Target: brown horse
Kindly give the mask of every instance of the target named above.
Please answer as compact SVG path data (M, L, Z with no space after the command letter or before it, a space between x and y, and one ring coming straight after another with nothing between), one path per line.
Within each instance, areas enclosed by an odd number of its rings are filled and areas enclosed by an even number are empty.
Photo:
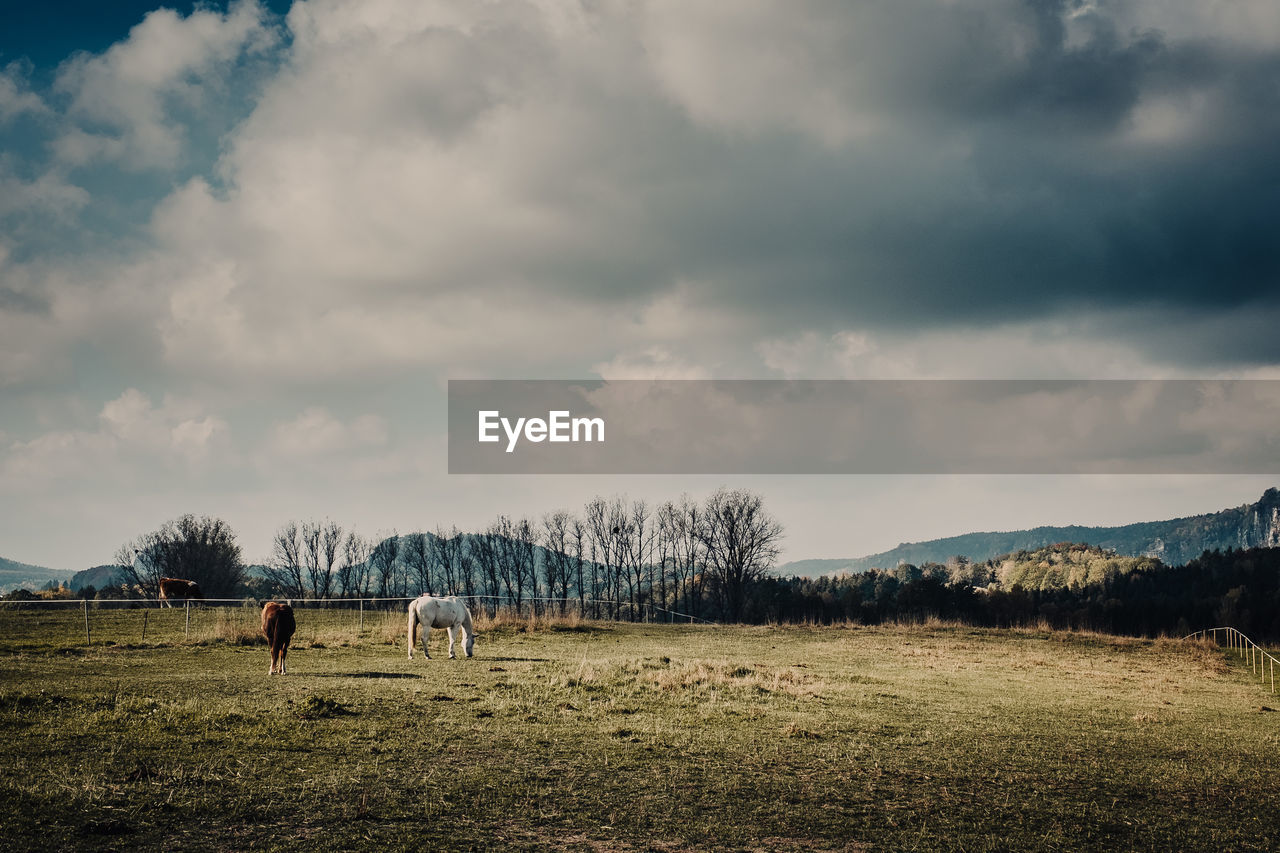
M172 608L174 599L183 602L194 599L203 600L203 595L197 583L189 580L166 577L162 577L159 582L158 597L162 607L167 606Z
M286 674L286 657L290 640L297 628L292 607L288 604L283 604L273 601L265 603L262 613L262 631L269 643L271 660L268 675L275 674L278 669L280 675Z

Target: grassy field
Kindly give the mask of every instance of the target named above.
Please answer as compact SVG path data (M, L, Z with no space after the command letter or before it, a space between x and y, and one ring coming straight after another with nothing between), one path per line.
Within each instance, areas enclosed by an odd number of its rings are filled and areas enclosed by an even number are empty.
M990 631L951 626L805 628L628 625L492 626L479 635L474 660L445 660L442 632L435 632L432 661L404 659L403 617L367 617L361 633L354 614L302 611L288 677L268 678L266 648L253 644L254 612L195 610L189 637L180 611L150 613L144 643L141 612L91 612L95 645L86 648L81 612L0 612L0 833L8 849L603 849L1273 850L1279 848L1280 702L1220 651L1192 644L1034 631Z

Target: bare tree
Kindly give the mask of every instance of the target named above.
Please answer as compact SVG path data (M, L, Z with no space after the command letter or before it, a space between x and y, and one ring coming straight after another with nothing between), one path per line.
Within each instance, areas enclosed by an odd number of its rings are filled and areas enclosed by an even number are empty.
M747 586L762 576L776 561L783 532L781 524L764 509L762 497L745 490L720 488L707 499L704 522L699 526L699 537L705 549L705 559L726 617L732 621L740 621L743 614Z
M677 503L668 501L659 508L657 522L659 529L658 549L661 567L660 584L666 599L666 580L670 579L670 606L677 610L696 615L700 591L693 588L702 552L698 531L702 517L701 507L685 493Z
M544 578L548 592L551 597L560 599L559 608L561 615L565 614L572 561L569 555L572 519L568 511L560 510L544 516L543 523L544 550L543 559Z
M660 505L656 513L655 522L656 529L655 546L657 561L658 599L665 610L672 607L668 594L667 578L675 580L677 547L679 524L678 511L673 501L667 501ZM678 589L674 593L678 601Z
M235 594L244 572L240 548L230 527L220 519L189 514L166 522L157 530L126 543L117 550L115 558L132 585L149 597L157 597L160 577L174 577L195 581L207 597L228 597Z
M399 536L393 531L372 548L369 561L372 575L377 581L377 597L385 597L394 596L396 592L396 579L397 564L400 548Z
M675 519L674 563L676 572L677 602L679 598L679 588L683 586L684 602L683 607L692 616L700 616L706 578L705 563L705 553L700 534L705 518L701 506L685 493L678 504Z
M330 598L332 594L337 557L343 541L343 531L341 526L332 521L326 521L321 529L320 548L320 553L323 560L323 569L313 581L313 590L316 597L324 599Z
M619 563L628 520L623 499L617 496L608 501L597 496L586 506L586 521L592 553L592 587L593 599L602 595L597 582L597 569L604 589L604 594L608 596L610 617L616 619L621 595L621 571ZM603 563L597 563L597 556Z
M419 531L404 537L402 558L410 575L410 579L414 584L419 593L434 594L431 572L434 555L430 535Z
M579 599L579 616L584 618L586 614L584 596L584 547L587 536L586 527L580 519L574 517L571 526L571 539L573 546L573 567Z
M345 598L352 597L366 597L368 591L369 571L369 560L372 547L368 540L352 530L347 536L343 544L341 562L336 573L341 596Z
M624 561L632 534L625 497L616 496L609 502L609 534L611 541L612 562L609 570L610 594L615 619L620 618L623 598Z
M585 510L585 526L590 552L591 580L589 597L592 603L592 615L599 619L600 577L602 570L607 571L606 565L609 561L611 541L609 531L608 506L603 498L597 496L587 503Z
M538 533L533 523L527 518L522 518L513 525L512 551L515 561L518 595L528 594L535 614L540 612L541 606L538 582L537 560L538 556Z
M528 518L513 522L508 516L501 516L491 528L489 537L496 560L496 569L506 596L512 603L517 614L521 613L526 596L531 591L536 598L536 590L532 589L532 584L536 584L535 539L532 525Z
M466 549L460 549L461 555L458 560L459 572L459 580L464 595L474 599L477 594L477 561Z
M632 502L630 512L622 514L619 537L620 569L625 575L632 620L642 616L644 602L651 594L651 584L646 583L651 568L652 546L652 529L648 505L642 499Z
M305 572L313 597L319 597L315 591L316 585L320 575L323 559L321 545L321 526L318 522L308 521L300 524L300 561Z
M457 595L461 585L461 561L463 554L463 538L455 525L450 533L446 534L442 527L438 527L435 536L436 547L434 554L443 593Z
M480 584L487 601L488 614L492 617L495 611L497 600L501 594L500 579L500 564L499 543L501 534L496 525L491 525L488 529L469 538L470 555L479 574Z
M295 521L290 521L280 527L273 539L272 554L270 562L264 568L268 579L278 587L285 595L300 599L305 597L302 563L304 546L302 527Z

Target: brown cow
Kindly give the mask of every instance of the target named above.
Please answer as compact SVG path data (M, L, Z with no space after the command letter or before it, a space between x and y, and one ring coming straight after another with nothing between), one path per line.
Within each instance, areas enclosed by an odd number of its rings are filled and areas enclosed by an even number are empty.
M278 669L280 675L286 674L286 657L290 640L297 628L292 607L288 604L283 604L273 601L265 603L262 613L262 631L269 643L271 660L269 674L275 674Z
M173 607L172 603L174 599L184 602L191 599L202 600L203 595L197 583L189 580L166 577L162 577L159 582L158 596L161 606Z

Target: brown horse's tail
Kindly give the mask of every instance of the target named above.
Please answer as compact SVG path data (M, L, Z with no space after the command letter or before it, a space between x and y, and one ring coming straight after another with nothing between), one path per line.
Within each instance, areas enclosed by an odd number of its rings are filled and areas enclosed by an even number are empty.
M282 643L288 643L296 630L296 621L292 605L286 604L281 606L277 623L277 639Z

